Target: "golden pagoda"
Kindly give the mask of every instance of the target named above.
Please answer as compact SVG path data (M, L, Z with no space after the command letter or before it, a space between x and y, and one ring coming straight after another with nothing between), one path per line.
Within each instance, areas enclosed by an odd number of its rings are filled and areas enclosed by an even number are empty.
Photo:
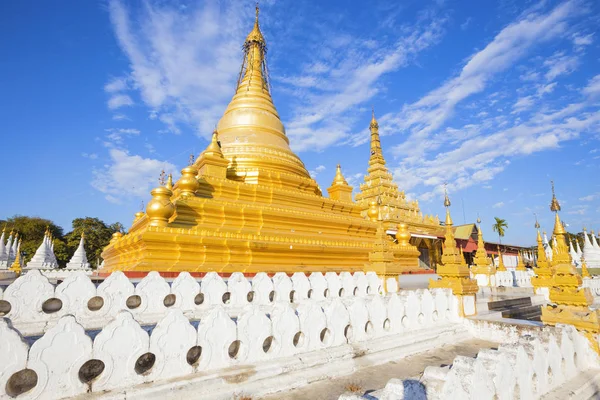
M434 232L440 228L434 219L423 220L416 203L409 203L385 182L392 177L370 160L369 176L379 175L371 184L391 188L381 191L382 202L364 205L373 197L364 195L358 203L352 202L352 191L338 166L328 197L323 196L316 182L310 176L300 158L290 149L288 138L271 97L266 64L266 42L260 30L257 9L254 25L243 46L244 57L236 91L217 127L207 148L196 160L181 171L181 178L173 184L170 176L166 183L163 173L158 187L151 191L152 199L147 205L145 214L137 213L128 234L114 236L102 254L105 274L117 270L127 271L130 276L156 270L166 275L185 271L200 273L215 271L227 274L236 271L249 273L264 272L359 271L380 270L385 275L419 267L419 252L413 245L396 243L387 228L405 222L407 231L401 234L403 239L412 232ZM384 259L392 262L385 268L375 264L373 253L377 247L386 253ZM398 207L391 210L388 196L396 196ZM379 144L377 154L382 155Z
M360 192L356 194L355 199L361 210L363 216L367 216L370 205L374 200L380 205L385 230L393 232L400 223L406 223L412 235L411 243L417 246L421 251L426 250L429 256L432 266L440 262L440 241L436 239L444 234L440 224L439 218L422 214L417 200L411 201L407 200L404 191L400 191L387 167L383 154L379 132L379 125L373 110L372 119L369 126L370 132L370 154L368 172L364 179L364 183L360 185Z
M600 331L600 322L597 310L592 310L588 307L593 304L593 297L589 289L582 287L582 279L572 264L565 238L566 233L559 216L560 205L555 196L553 182L552 185L552 200L550 208L555 214L554 236L556 240L552 263L554 267L554 273L551 280L550 300L553 304L542 307L542 313L541 320L546 324L553 325L560 324L570 324L586 333L596 351L598 351L598 343L595 337Z
M429 288L448 288L452 289L453 294L459 298L459 311L462 316L472 315L476 314L475 295L478 291L478 286L476 281L470 278L470 271L465 261L462 251L457 248L453 230L453 223L450 213L450 207L451 203L446 191L445 193L444 205L446 209L445 227L446 227L445 241L443 247L442 260L442 265L438 265L437 272L441 279L438 280L430 279Z
M477 248L473 262L474 265L471 267L471 271L474 276L479 275L484 275L485 277L486 286L493 286L493 279L496 273L496 269L486 251L481 228L481 220L478 218L477 222L479 226L478 227L478 243Z
M552 277L553 273L547 258L540 230L540 226L536 218L535 227L537 231L537 265L533 268L535 275L531 278L531 282L536 294L544 294L545 291L548 291L552 284Z

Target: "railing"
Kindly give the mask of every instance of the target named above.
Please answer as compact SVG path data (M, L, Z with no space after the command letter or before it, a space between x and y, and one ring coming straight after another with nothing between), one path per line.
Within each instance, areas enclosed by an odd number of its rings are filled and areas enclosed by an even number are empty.
M214 305L224 305L228 311L233 316L249 303L268 308L281 301L296 304L308 299L316 301L339 297L344 298L360 297L364 298L381 294L381 279L372 272L339 273L311 273L308 277L302 273L295 273L290 277L284 273L277 273L271 278L265 273L257 273L250 281L241 273L234 273L225 281L215 272L208 273L204 278L197 280L185 271L170 283L155 272L151 272L135 286L122 272L114 272L97 287L84 272L75 272L58 285L51 284L45 276L34 270L19 278L0 293L0 315L11 319L12 323L25 335L40 334L57 322L62 315L72 314L85 329L98 329L105 325L121 310L130 310L137 321L143 324L154 324L164 316L169 309L181 309L188 317L198 319Z
M181 275L168 289L161 277L154 273L132 289L119 274L114 275L101 291L81 277L54 289L37 276L25 277L11 290L7 288L4 298L14 302L16 294L30 293L33 297L16 303L18 308L14 316L28 320L42 315L37 307L43 299L65 298L64 308L87 315L92 312L84 300L100 296L107 301L98 311L106 308L109 321L100 331L91 332L79 323L77 315L63 315L39 338L29 338L30 346L12 326L8 318L0 320L0 397L6 396L29 398L60 398L129 387L146 382L154 382L223 368L248 365L342 345L365 342L378 338L445 325L458 319L456 301L449 289L404 291L383 296L344 296L351 279L340 279L339 289L335 278L316 275L301 287L280 275L270 283L267 277L252 280L252 285L238 274L226 284L215 275L207 276L200 285L188 275ZM130 302L131 296L140 296L145 311L163 314L156 325L142 326L136 319L135 312L119 310L119 304ZM203 292L205 297L204 301L212 304L199 321L187 317L184 312L198 306L192 299ZM223 295L229 292L229 304L248 302L252 288L255 295L250 304L246 304L235 319L229 315L223 302ZM77 303L65 294L82 287ZM302 299L297 304L290 303L291 292L297 289L295 295ZM171 293L177 295L170 308L164 304ZM324 292L336 290L342 297L327 297ZM267 314L260 304L273 302ZM308 290L320 291L320 295L308 296ZM368 285L357 291L366 295ZM202 286L214 288L206 292L201 291Z
M420 381L395 379L390 380L384 389L369 393L368 399L381 399L406 398L408 392L415 398L442 399L534 399L562 386L584 371L600 367L600 363L588 340L572 326L566 325L555 328L547 328L533 336L520 337L518 341L503 343L497 350L491 349L480 350L475 358L461 356L457 356L451 366L439 367L427 367ZM355 400L362 397L348 394L340 396L340 400Z

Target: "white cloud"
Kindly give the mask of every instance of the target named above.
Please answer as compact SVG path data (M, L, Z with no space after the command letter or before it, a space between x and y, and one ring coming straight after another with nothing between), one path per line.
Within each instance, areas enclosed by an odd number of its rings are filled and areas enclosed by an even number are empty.
M314 179L315 178L322 172L326 170L326 167L323 165L318 165L314 170L310 170L309 172L310 176Z
M105 92L109 93L120 92L126 90L128 86L127 87L127 82L125 78L111 78L107 84L104 87Z
M580 47L591 45L593 42L594 33L591 33L587 35L577 34L573 36L573 42L575 46L582 46Z
M540 79L540 74L539 72L534 70L530 70L530 71L520 75L520 79L524 81L536 81Z
M200 134L208 138L227 102L234 95L235 84L241 61L241 46L244 36L251 28L250 7L243 7L241 2L228 2L224 3L208 2L192 6L180 7L163 2L147 1L141 9L129 10L124 1L110 0L109 5L110 16L119 45L129 59L131 70L128 75L140 92L142 101L159 116L160 120L166 124L169 131L178 132L180 123L197 127Z
M533 96L524 96L526 97L519 98L517 101L513 106L513 113L518 113L528 109L534 104Z
M583 93L590 96L595 96L599 94L600 94L600 74L598 74L589 81L587 86L582 90Z
M129 119L126 115L122 114L116 114L112 116L112 120L118 121L125 120L129 120Z
M473 18L469 17L460 25L461 30L466 30L470 24Z
M546 94L549 94L553 92L557 85L557 82L552 82L548 84L537 85L537 96L540 97Z
M113 110L126 106L130 106L134 104L134 103L130 96L122 94L116 94L118 95L114 95L109 99L107 104L109 109Z
M109 129L105 129L106 132L108 132L107 138L113 143L118 144L122 143L124 137L131 136L139 136L140 130L133 128L111 128Z
M492 77L512 66L537 44L548 41L559 36L566 28L566 21L578 12L573 2L565 2L546 14L530 13L506 27L482 50L472 55L458 76L450 80L415 103L405 106L401 113L390 119L391 129L412 132L405 143L396 147L395 151L397 155L406 157L408 162L416 161L422 157L426 151L437 148L438 142L427 140L432 133L441 126L452 116L457 105L470 96L483 91Z
M582 197L579 198L580 201L592 201L596 199L600 198L600 194L599 193L596 193L592 194Z
M503 202L499 202L495 203L492 207L495 208L501 208L506 204Z
M97 159L98 157L99 156L95 153L81 153L82 157L87 158L93 160Z
M404 67L419 53L438 42L443 33L444 19L434 19L426 23L419 23L398 39L391 45L378 44L368 52L364 52L365 40L344 34L329 35L330 39L323 43L319 43L323 54L311 54L311 57L322 56L317 61L306 66L298 76L274 77L277 81L286 85L283 89L294 93L294 98L301 99L294 106L291 120L285 125L292 148L297 151L310 150L321 150L334 144L342 142L361 145L368 137L363 130L358 134L352 135L352 125L356 118L356 109L372 98L382 90L380 79L386 74ZM314 71L315 65L319 66L317 75Z
M565 75L574 72L577 68L579 64L578 56L574 55L565 55L564 52L557 52L543 63L548 69L545 75L546 80L553 80L557 77L561 75Z
M138 155L130 155L126 150L114 148L109 150L109 154L112 162L100 169L93 169L93 175L92 186L96 189L105 194L108 201L115 202L120 202L120 200L130 196L147 197L151 188L158 186L158 178L162 169L168 173L177 171L176 166L168 162L149 158L144 158Z

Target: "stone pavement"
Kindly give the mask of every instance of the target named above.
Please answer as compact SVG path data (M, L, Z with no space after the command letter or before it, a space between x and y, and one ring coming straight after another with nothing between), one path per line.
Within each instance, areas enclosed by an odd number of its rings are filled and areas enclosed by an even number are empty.
M471 339L456 344L438 348L378 366L363 368L353 374L343 377L315 382L309 385L283 393L278 393L261 398L265 400L299 400L304 399L337 400L341 394L350 390L363 394L383 388L390 379L395 378L405 379L410 378L418 379L427 366L439 366L451 363L457 355L474 357L480 349L497 347L497 343L476 339Z

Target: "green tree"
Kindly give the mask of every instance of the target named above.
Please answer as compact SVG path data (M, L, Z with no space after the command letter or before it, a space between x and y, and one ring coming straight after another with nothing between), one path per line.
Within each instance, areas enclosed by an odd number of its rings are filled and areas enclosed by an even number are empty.
M499 237L499 241L501 244L501 238L504 237L506 229L508 228L508 224L507 224L506 220L498 218L499 217L494 217L496 222L494 223L492 227L494 232L497 232Z
M0 227L6 226L7 234L12 230L18 232L19 236L22 240L21 250L25 263L29 262L42 242L47 226L54 239L54 248L59 266L65 266L69 259L63 239L63 229L50 220L38 217L33 217L16 215L6 220L0 220Z
M113 234L118 231L124 233L123 225L117 222L109 225L97 218L86 217L84 218L77 218L72 221L73 230L65 236L67 246L70 254L73 254L78 246L82 233L85 235L85 248L88 260L92 266L96 266L101 257L102 251L110 241Z

